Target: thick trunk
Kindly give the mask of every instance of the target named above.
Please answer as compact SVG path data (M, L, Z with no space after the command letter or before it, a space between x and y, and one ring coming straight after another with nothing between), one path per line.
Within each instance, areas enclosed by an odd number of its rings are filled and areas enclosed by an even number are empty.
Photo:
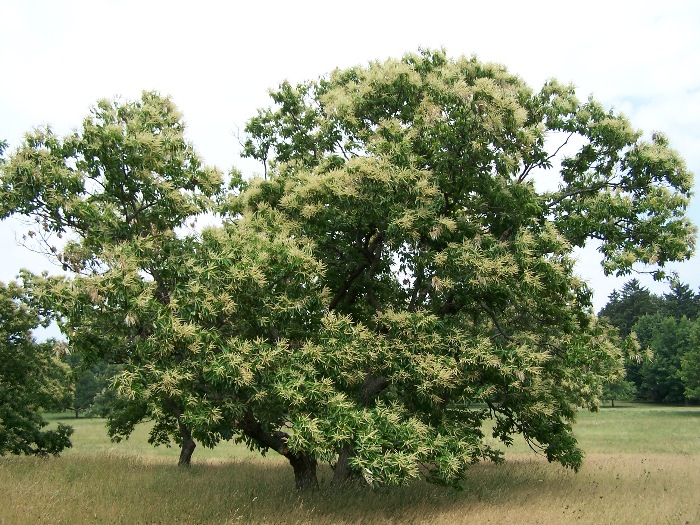
M347 483L351 478L353 473L349 463L349 460L353 454L352 447L346 443L341 450L334 470L334 474L332 482L332 485L337 486Z
M189 467L191 464L191 458L196 447L196 443L192 437L191 433L187 427L180 421L178 423L182 441L181 450L178 462L179 466Z
M295 488L301 491L310 491L317 490L319 487L316 470L317 466L317 460L311 456L303 455L290 455L287 456L293 468L295 477Z
M273 449L288 459L294 471L296 489L304 491L317 490L319 486L316 473L317 461L314 457L304 454L295 454L290 451L287 446L287 440L288 436L285 432L277 431L271 432L265 429L261 423L257 420L251 411L249 411L242 422L240 427L243 433L263 446Z
M191 438L186 441L182 443L180 457L179 455L178 465L180 466L189 467L191 463L191 459L194 451L196 447L196 442Z

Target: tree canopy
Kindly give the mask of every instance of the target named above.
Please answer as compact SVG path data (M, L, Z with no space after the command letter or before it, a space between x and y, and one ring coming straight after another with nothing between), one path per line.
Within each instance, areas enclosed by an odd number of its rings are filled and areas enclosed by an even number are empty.
M369 483L399 483L418 477L455 485L474 461L500 458L500 452L483 436L483 423L494 420L493 435L507 445L517 433L550 459L577 470L583 459L571 429L578 407L597 409L602 385L621 378L623 354L638 351L633 337L621 341L616 330L593 315L590 288L575 275L573 249L591 239L599 239L605 273L627 274L642 262L661 279L665 263L690 257L696 232L685 216L693 179L661 133L646 142L627 120L591 100L579 102L572 87L550 81L537 92L502 67L466 58L451 60L444 52L422 51L405 57L334 72L320 80L272 90L273 107L261 110L246 125L245 154L262 161L264 177L246 179L235 173L227 190L218 171L204 167L183 136L184 125L170 99L146 92L139 102L100 102L78 132L63 139L44 129L30 134L2 171L0 216L22 214L35 217L43 233L70 235L64 249L49 245L71 276L28 278L33 294L59 314L61 327L75 350L125 366L115 383L124 409L112 415L109 428L115 437L127 437L138 420L154 418L152 442L182 444L181 462L188 463L196 440L213 447L220 439L238 439L263 452L272 449L290 459L299 488L314 487L318 460L332 463L337 483L357 476ZM198 231L185 227L193 217L214 211L221 215L221 225ZM540 178L558 176L557 187L543 187Z

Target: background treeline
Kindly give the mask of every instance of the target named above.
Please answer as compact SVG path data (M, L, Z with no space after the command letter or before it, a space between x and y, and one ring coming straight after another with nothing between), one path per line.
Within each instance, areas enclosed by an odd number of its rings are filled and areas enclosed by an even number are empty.
M613 402L617 399L634 399L659 403L680 403L697 402L700 398L700 322L697 317L700 310L700 294L694 292L688 285L678 282L671 285L669 292L659 296L652 293L636 279L631 279L620 289L610 294L609 301L599 314L618 328L623 336L635 333L643 352L635 359L630 359L626 364L627 378L607 386L604 396Z

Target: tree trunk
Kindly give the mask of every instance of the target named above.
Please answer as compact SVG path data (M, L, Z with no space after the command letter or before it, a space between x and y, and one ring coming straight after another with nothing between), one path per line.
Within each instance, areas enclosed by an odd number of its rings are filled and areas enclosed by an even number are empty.
M194 451L196 447L196 442L191 438L182 443L181 450L178 462L178 466L189 467L191 464L191 459Z
M295 485L297 490L304 491L311 491L318 490L319 487L316 470L317 466L317 460L311 456L303 455L293 455L289 454L288 458L293 468L295 477Z
M179 420L178 424L182 439L181 451L178 462L178 466L189 467L191 464L191 458L196 447L196 443L192 437L191 433L187 427Z
M317 460L312 456L303 453L295 454L288 449L287 444L288 434L280 431L268 431L255 417L253 413L249 410L240 424L240 428L243 433L263 446L274 450L288 459L294 471L296 488L301 491L306 491L317 490L319 487L316 470L317 466Z
M332 486L339 486L346 483L351 479L352 473L352 469L350 468L349 461L353 454L352 448L349 444L345 444L341 450L334 471L334 475L332 481Z

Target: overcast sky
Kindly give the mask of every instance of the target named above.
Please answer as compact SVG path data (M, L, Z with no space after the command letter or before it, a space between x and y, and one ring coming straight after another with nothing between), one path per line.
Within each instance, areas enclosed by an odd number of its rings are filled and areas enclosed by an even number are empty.
M267 90L286 79L294 82L318 77L334 69L402 55L420 47L445 48L450 56L475 55L482 60L502 63L536 89L550 77L577 85L579 98L593 97L627 115L637 129L665 132L696 175L700 169L700 1L514 1L466 2L437 0L425 1L272 1L246 2L115 0L0 0L2 65L0 76L0 138L9 141L11 151L19 145L23 133L38 125L49 124L62 135L78 127L91 106L100 98L137 98L144 89L170 95L186 117L189 138L207 163L226 171L234 164L250 174L256 167L239 159L235 133L258 108L268 105ZM52 266L15 243L18 226L10 221L0 224L0 281L12 280L22 266L37 271ZM594 286L596 310L604 305L610 292L626 280L605 279L592 251L580 254L579 272ZM682 281L700 287L700 266L697 258L676 267ZM700 224L700 204L695 199L689 212L694 222ZM664 292L668 288L644 281L653 291Z

